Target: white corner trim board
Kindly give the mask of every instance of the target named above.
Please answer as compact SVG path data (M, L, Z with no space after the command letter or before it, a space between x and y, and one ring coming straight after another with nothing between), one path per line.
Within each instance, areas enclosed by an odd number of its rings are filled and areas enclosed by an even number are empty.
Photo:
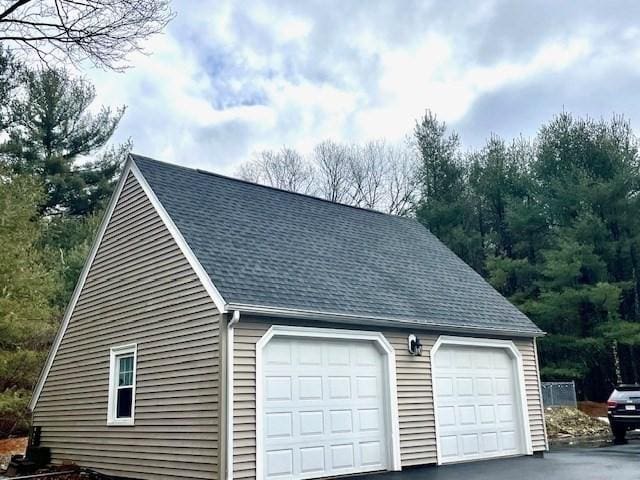
M235 310L232 317L227 324L227 356L226 361L227 367L226 406L226 424L226 443L227 447L226 452L226 479L233 480L233 453L234 431L234 346L234 332L235 326L240 320L240 310Z
M534 350L534 354L536 370L536 374L538 389L540 406L544 406L542 395L542 391L541 386L539 365L537 343L537 339L533 339ZM543 428L545 444L545 451L549 451L549 448L546 423L543 418L542 424Z
M533 449L530 429L527 398L522 357L520 352L511 340L465 337L461 337L441 335L437 340L431 349L430 354L431 371L434 411L436 434L436 444L437 464L442 465L440 438L437 430L439 425L438 419L437 390L437 385L435 380L437 375L437 366L434 360L437 352L443 345L458 345L462 346L496 348L505 349L511 358L514 366L514 373L516 377L517 386L517 395L520 402L520 420L523 430L523 444L524 450L527 455L533 454Z
M93 244L66 310L64 316L38 380L34 388L32 398L29 404L29 409L33 411L42 392L43 387L63 338L74 310L84 286L89 272L93 263L126 181L131 172L145 193L163 222L196 274L220 313L226 312L226 303L195 255L140 171L130 156L124 167L123 171L107 208Z
M397 471L401 470L399 416L398 412L395 350L382 333L377 332L323 328L274 325L256 342L256 479L264 478L264 457L263 453L264 445L263 435L264 431L263 418L264 410L263 401L264 389L262 380L263 374L263 349L274 336L287 337L368 341L373 342L379 346L386 360L386 372L388 384L388 395L387 410L388 426L391 436L389 440L391 469Z

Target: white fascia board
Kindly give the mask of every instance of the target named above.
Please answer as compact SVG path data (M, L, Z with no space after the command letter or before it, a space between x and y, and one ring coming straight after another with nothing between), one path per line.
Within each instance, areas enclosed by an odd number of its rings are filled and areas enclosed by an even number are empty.
M440 324L428 324L409 319L402 319L371 316L366 316L301 309L294 309L259 305L228 303L226 311L239 310L244 314L252 314L258 316L264 316L288 318L304 320L316 320L328 322L342 323L361 326L366 325L371 326L412 329L420 331L444 332L461 334L502 336L503 337L533 338L546 335L543 331L536 332L514 329L490 328Z
M131 162L131 171L139 183L167 228L183 254L198 277L202 284L214 303L219 313L227 313L227 308L226 303L209 276L201 264L166 210L159 200L133 160Z
M70 318L74 310L87 278L89 272L110 220L127 178L131 170L132 160L129 158L125 164L122 174L110 201L99 228L95 239L67 307L60 326L56 335L37 383L34 388L32 397L28 406L31 411L33 411L41 394L44 383L48 375L61 342L69 323Z

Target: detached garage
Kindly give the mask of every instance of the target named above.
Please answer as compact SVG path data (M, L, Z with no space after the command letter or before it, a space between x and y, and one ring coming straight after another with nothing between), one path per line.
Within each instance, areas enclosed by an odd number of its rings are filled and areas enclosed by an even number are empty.
M50 448L54 463L72 462L112 475L144 479L239 479L298 480L397 470L416 465L437 465L543 452L546 448L535 339L544 333L415 220L390 216L132 155L126 166L36 388L32 399L33 425L41 428L41 444Z

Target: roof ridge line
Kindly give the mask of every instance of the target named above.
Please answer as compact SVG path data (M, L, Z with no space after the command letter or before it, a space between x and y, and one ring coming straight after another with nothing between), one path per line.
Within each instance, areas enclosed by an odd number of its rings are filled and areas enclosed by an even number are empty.
M418 221L411 217L396 215L368 208L351 205L338 202L312 195L288 190L247 180L202 169L189 167L159 160L139 154L131 153L130 155L135 160L136 157L145 160L202 174L212 176L245 184L294 195L324 202L330 204L353 209L360 211L368 212L389 217L412 221Z

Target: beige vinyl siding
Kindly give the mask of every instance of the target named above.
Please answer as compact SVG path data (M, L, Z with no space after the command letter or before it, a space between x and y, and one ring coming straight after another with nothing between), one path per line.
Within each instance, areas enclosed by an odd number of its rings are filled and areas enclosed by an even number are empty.
M383 332L385 336L393 346L396 353L396 369L400 438L401 460L402 467L432 463L436 463L436 448L435 425L431 379L431 365L428 353L438 337L431 335L419 335L424 351L423 356L412 356L407 350L407 337L410 332Z
M409 331L377 329L384 334L395 349L400 438L401 460L402 467L437 463L435 423L431 379L430 350L439 336L434 334L419 334L423 346L423 355L419 357L410 355L406 348ZM235 328L234 359L234 479L255 478L256 447L255 438L255 416L256 412L255 385L255 345L272 324L256 321L241 321ZM523 358L530 424L534 451L544 450L546 446L542 413L540 402L538 374L532 339L514 341Z
M34 412L34 425L42 426L42 444L51 448L53 462L72 462L114 475L145 479L218 479L219 411L219 316L212 301L135 178L131 174L124 186L75 308ZM137 369L135 426L106 426L107 412L110 348L137 342Z

